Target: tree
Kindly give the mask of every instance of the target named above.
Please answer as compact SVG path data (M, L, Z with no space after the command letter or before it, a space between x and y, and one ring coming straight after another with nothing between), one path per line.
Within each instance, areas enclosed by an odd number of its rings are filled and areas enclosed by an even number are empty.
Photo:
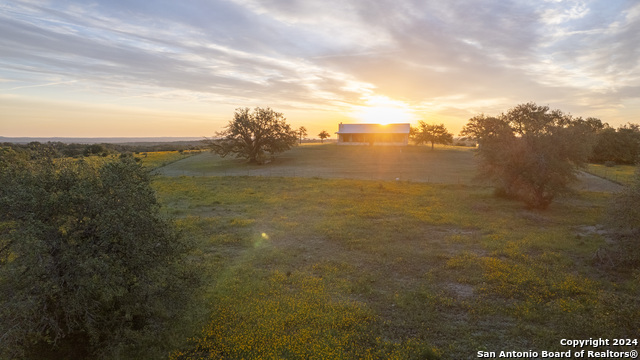
M103 145L99 144L91 144L86 147L83 154L86 156L97 155L101 154L106 153L107 150Z
M617 130L607 125L598 131L597 136L597 140L590 158L591 161L598 162L604 162L609 161L624 164L633 164L640 160L640 125L634 124L629 124L619 127Z
M327 131L323 130L322 132L317 135L320 137L321 141L322 144L323 142L323 140L330 137L330 135Z
M252 113L249 108L242 108L236 109L233 120L226 126L225 130L216 134L219 139L207 139L208 145L212 151L223 157L233 153L239 158L245 158L254 163L263 163L266 159L266 153L273 155L289 150L297 141L297 132L292 130L281 113L276 112L269 108L262 108L256 107Z
M506 136L509 136L513 131L508 123L497 117L492 117L481 114L471 118L461 131L460 136L466 136L477 141L479 145L489 145Z
M298 133L300 144L302 143L302 139L307 135L307 129L303 126L302 126L298 129Z
M418 128L410 125L410 129L409 136L412 140L415 137L418 131Z
M538 106L533 102L516 106L498 117L492 117L481 115L471 118L461 132L461 136L471 136L478 141L481 160L480 177L493 181L497 186L497 193L525 201L532 208L546 208L558 194L566 192L570 183L575 180L578 169L585 164L593 144L594 130L590 123L580 118L574 118L557 110L550 111L548 106Z
M45 158L25 161L6 151L0 159L0 338L2 342L0 357L17 358L98 358L132 352L130 347L139 344L146 348L155 341L161 341L161 330L170 328L170 320L180 314L197 284L195 273L186 264L187 243L174 229L171 223L161 217L148 172L131 158L91 165L84 161Z
M443 124L435 125L431 125L419 120L419 124L417 128L413 128L413 131L409 134L413 133L413 138L417 145L425 143L431 142L433 151L435 143L444 144L451 144L453 141L453 134L449 133Z

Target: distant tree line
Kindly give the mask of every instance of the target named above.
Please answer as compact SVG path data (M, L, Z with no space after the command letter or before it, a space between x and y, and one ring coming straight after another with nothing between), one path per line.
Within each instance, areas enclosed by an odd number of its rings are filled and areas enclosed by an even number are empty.
M88 144L54 142L48 142L44 143L38 142L32 142L24 144L10 143L0 143L0 147L10 148L17 152L30 153L34 152L41 153L46 152L48 156L59 157L105 156L132 153L166 151L174 151L197 150L203 149L206 146L200 141L180 141L182 142L150 143L116 144L110 143Z
M610 126L606 123L600 123L598 128L596 128L596 141L589 160L592 162L600 163L635 164L640 160L640 125L631 123L621 126L616 129Z

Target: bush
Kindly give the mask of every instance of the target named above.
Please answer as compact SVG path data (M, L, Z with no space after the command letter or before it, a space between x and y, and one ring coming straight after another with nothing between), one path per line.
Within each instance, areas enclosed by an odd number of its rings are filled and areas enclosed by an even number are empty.
M130 157L93 166L83 161L45 158L38 161L22 161L15 156L2 156L0 160L0 319L1 356L27 358L100 358L110 356L119 357L118 352L129 352L136 346L148 347L154 341L160 342L170 320L180 315L197 283L197 278L184 259L189 248L169 222L161 217L148 173Z

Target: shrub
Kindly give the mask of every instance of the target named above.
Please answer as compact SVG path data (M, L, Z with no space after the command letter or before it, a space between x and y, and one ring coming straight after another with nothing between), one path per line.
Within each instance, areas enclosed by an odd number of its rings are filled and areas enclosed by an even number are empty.
M93 166L84 161L46 158L36 161L21 161L13 155L0 158L0 336L2 343L0 354L11 358L97 358L115 356L138 344L150 344L151 339L162 341L161 333L172 318L179 315L197 283L195 273L186 265L185 258L188 247L169 222L161 217L148 173L130 157Z

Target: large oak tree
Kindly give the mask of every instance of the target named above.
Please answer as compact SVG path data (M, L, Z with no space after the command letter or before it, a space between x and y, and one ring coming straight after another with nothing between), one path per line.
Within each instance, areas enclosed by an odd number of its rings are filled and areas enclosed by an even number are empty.
M480 172L481 177L492 180L497 187L498 193L525 201L532 208L546 208L557 195L568 190L568 185L575 180L579 168L584 166L591 151L595 137L595 132L592 124L580 118L575 118L558 110L550 110L548 106L539 106L534 103L516 105L506 113L496 117L481 115L473 117L463 129L460 135L474 137L479 143L478 153L481 157Z
M270 108L264 108L256 107L252 113L249 108L240 108L235 111L233 120L230 121L223 131L217 133L216 138L207 140L209 146L212 151L223 157L233 154L237 157L246 159L254 163L263 163L267 158L267 154L272 156L290 149L295 145L298 137L298 132L290 127L282 113L276 112Z

